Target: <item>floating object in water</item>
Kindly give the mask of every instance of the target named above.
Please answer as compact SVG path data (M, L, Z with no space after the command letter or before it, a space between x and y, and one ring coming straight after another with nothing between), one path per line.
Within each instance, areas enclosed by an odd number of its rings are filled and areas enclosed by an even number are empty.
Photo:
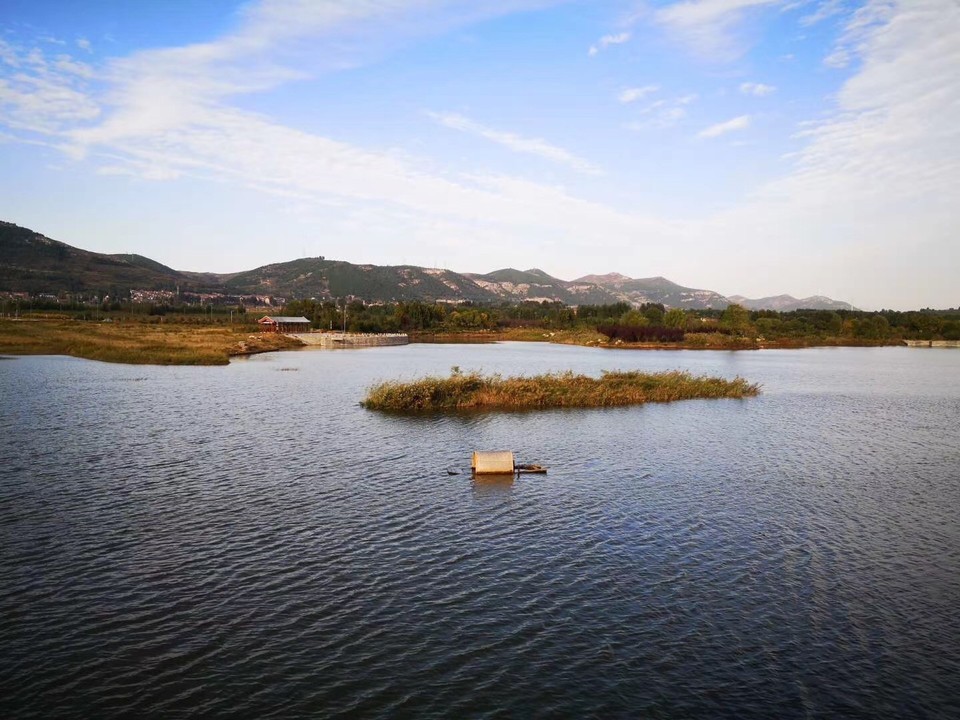
M474 451L472 457L471 468L475 474L513 474L515 470L514 456L512 451L502 451L486 452Z
M517 474L544 474L547 472L547 468L538 464L519 464L514 467Z
M454 468L450 468L448 467L446 471L449 476L457 475L461 474L461 470Z
M474 475L528 473L546 473L546 468L537 464L515 464L513 451L502 451L486 452L474 451L471 466Z

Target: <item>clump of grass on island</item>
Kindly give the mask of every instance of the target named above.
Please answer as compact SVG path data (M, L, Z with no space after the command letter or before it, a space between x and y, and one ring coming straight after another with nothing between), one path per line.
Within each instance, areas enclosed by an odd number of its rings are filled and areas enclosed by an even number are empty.
M455 367L449 377L428 377L411 382L386 381L372 386L362 404L366 409L399 412L447 411L454 410L513 410L559 408L609 407L705 398L743 398L758 395L761 387L739 377L732 380L717 377L695 376L688 372L674 371L656 373L605 371L599 379L570 372L505 378L497 374L462 373Z

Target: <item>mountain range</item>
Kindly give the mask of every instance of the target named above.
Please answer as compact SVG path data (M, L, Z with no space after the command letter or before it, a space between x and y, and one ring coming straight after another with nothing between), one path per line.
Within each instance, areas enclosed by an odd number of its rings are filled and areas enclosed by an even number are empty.
M124 295L132 290L161 291L230 296L250 296L282 298L326 298L354 296L369 302L421 301L494 303L498 302L557 301L570 305L625 302L635 305L654 303L691 309L722 308L735 301L751 309L853 309L851 305L818 296L801 300L784 295L753 300L739 296L726 297L711 290L684 287L662 277L635 279L616 273L583 276L570 282L556 278L538 269L521 270L504 269L484 274L454 272L450 270L407 265L389 266L350 263L317 257L267 265L243 272L226 274L179 271L144 256L133 254L101 254L80 249L11 223L0 221L0 293L59 294L63 292Z

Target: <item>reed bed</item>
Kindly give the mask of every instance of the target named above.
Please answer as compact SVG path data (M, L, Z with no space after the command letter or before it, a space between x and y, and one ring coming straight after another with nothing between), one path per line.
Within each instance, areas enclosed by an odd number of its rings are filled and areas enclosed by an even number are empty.
M466 410L511 410L561 408L609 407L704 398L742 398L758 395L761 387L739 377L732 380L717 377L695 376L682 370L656 373L605 371L599 379L570 372L504 378L498 374L488 375L454 372L448 377L428 377L411 382L385 381L372 386L361 404L368 409L395 412L416 412Z

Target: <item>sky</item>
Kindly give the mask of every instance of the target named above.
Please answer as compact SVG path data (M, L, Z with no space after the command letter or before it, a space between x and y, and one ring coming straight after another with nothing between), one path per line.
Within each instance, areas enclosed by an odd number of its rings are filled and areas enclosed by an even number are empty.
M4 0L0 7L0 217L88 251L143 254L179 270L233 272L307 256L383 265L407 264L483 273L506 267L539 268L561 279L614 272L634 277L664 276L682 285L753 297L826 295L870 310L960 307L960 2L956 0L207 0L87 0Z

